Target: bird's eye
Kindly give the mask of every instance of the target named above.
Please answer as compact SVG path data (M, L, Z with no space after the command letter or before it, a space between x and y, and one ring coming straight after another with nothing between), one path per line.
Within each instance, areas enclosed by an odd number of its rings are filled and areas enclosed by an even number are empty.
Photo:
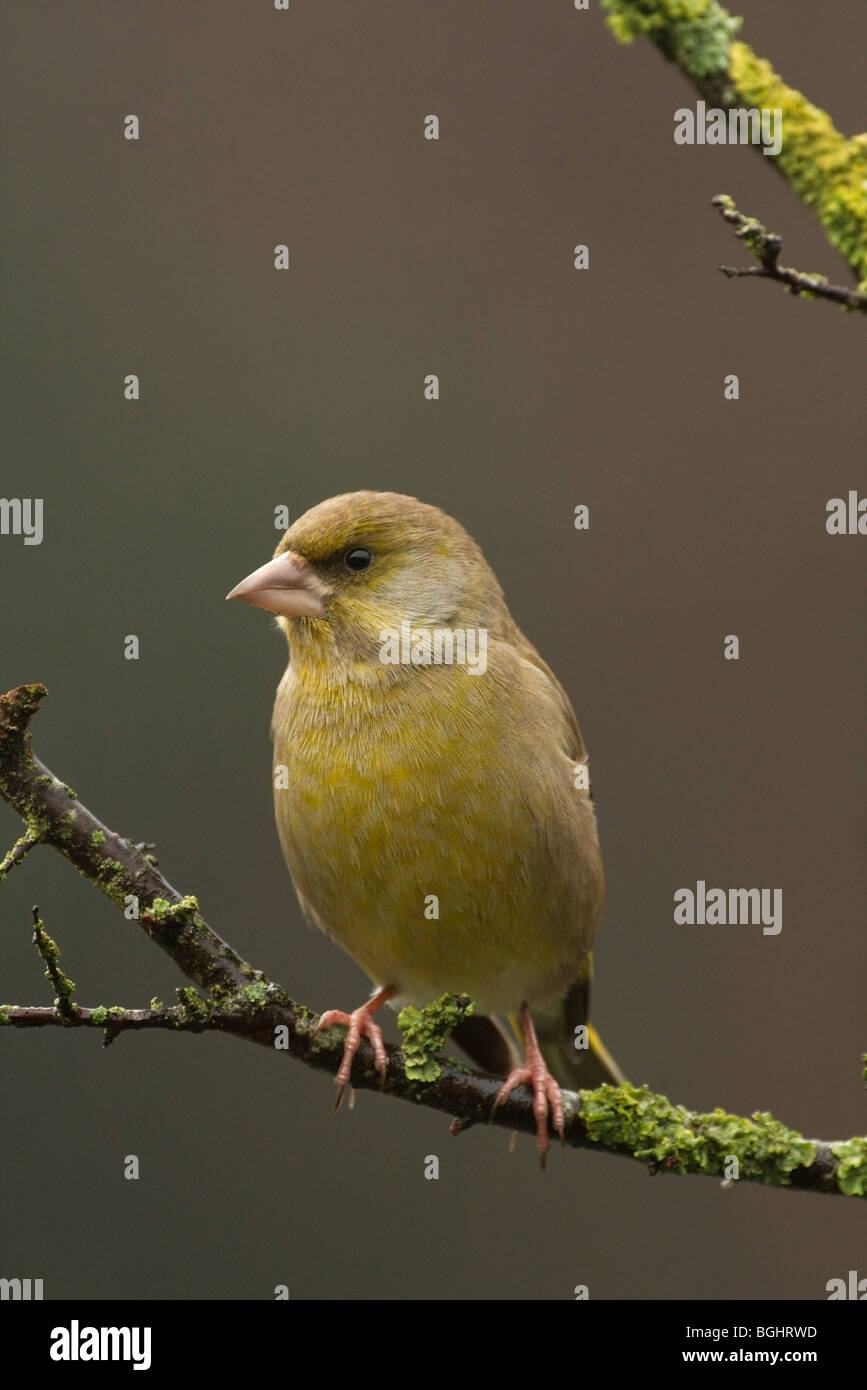
M347 551L344 557L344 563L347 569L353 572L359 572L367 569L371 564L373 560L373 555L371 551L365 547L354 547Z

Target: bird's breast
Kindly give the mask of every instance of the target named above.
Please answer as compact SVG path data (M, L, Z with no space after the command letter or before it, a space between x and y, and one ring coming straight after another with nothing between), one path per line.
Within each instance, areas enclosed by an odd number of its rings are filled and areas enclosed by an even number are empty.
M288 671L278 691L273 721L275 810L281 843L301 901L316 923L335 938L377 983L396 985L401 997L423 1005L446 990L468 994L485 1010L513 1009L525 999L553 997L571 982L593 939L602 909L602 872L592 802L573 785L573 769L550 721L536 717L532 700L491 663L483 676L445 667L413 669L371 681L330 681L320 673Z

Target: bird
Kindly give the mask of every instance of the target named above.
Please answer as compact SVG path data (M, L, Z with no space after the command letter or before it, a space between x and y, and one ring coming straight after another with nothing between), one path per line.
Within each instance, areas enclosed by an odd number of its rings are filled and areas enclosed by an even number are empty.
M604 907L604 876L586 748L572 706L562 685L511 616L504 594L482 551L459 522L438 507L399 493L364 490L329 498L304 513L283 533L272 559L248 575L227 596L275 614L289 644L289 662L277 689L272 719L274 806L279 839L302 910L310 921L338 943L371 979L374 993L351 1012L329 1009L320 1016L319 1029L341 1024L348 1030L336 1080L338 1106L363 1037L370 1041L381 1079L387 1057L376 1013L383 1005L423 1007L447 992L472 998L476 1013L459 1024L454 1039L476 1063L503 1080L494 1109L522 1083L532 1088L538 1154L543 1167L550 1144L549 1123L564 1142L562 1087L624 1080L588 1017L593 945Z

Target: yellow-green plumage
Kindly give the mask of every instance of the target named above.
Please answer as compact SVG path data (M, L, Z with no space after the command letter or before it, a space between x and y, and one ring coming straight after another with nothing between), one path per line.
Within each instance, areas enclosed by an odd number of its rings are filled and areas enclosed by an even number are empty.
M380 667L370 684L330 680L321 670L290 669L280 688L274 719L275 761L288 767L288 789L275 791L275 811L282 844L299 894L314 921L338 940L377 983L395 983L401 999L423 1005L446 990L468 993L482 1009L499 1011L564 991L592 942L601 906L601 871L589 798L574 791L571 761L550 733L558 712L539 672L504 644L492 644L485 675L471 676L465 667ZM424 917L428 895L438 897L439 920ZM585 837L590 853L573 852Z

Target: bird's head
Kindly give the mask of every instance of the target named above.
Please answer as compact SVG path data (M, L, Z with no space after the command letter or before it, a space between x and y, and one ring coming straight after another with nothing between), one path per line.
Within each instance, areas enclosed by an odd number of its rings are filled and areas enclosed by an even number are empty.
M273 559L239 583L228 595L275 613L294 651L314 651L329 646L353 661L372 659L381 644L381 632L408 622L414 627L485 627L492 636L505 635L512 623L499 585L479 548L459 523L438 508L398 493L362 491L327 499L301 516L281 538Z

